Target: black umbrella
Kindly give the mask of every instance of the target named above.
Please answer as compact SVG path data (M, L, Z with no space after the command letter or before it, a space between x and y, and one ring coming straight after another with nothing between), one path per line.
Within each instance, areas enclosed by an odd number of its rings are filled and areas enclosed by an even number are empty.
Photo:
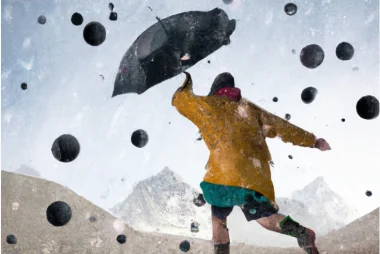
M193 11L177 14L161 20L158 17L158 22L153 25L143 32L135 41L122 58L116 78L112 97L120 94L129 93L134 93L141 94L153 86L177 75L189 68L221 47L230 43L229 36L234 32L236 25L235 19L230 20L225 12L222 9L216 8L208 12Z

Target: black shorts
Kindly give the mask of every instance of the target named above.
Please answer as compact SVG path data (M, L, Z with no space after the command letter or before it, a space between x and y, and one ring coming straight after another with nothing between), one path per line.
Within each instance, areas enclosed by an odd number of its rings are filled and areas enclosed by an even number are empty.
M247 221L250 221L259 219L264 217L268 217L279 212L277 211L279 210L272 206L262 205L249 205L245 204L247 205L240 206L242 211L243 212L245 216ZM211 206L212 210L212 214L216 217L220 219L224 219L228 217L232 211L234 207L221 207Z

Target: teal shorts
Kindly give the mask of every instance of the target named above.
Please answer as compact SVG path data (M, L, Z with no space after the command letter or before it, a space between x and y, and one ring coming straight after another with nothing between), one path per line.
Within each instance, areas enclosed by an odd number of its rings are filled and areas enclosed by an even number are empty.
M234 206L240 206L245 214L248 220L259 219L257 218L266 217L278 212L278 207L274 206L265 196L258 192L239 187L230 186L214 184L202 181L200 186L203 191L203 195L205 200L212 206L213 213L218 217L219 211L224 210L221 208L228 208L229 213ZM222 215L220 216L224 217L227 215Z

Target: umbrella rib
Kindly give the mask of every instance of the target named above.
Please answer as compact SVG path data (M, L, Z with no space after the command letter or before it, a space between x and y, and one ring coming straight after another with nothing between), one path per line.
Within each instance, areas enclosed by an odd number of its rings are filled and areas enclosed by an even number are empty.
M156 17L156 18L163 28L168 38L169 38L169 34L164 25L159 17Z

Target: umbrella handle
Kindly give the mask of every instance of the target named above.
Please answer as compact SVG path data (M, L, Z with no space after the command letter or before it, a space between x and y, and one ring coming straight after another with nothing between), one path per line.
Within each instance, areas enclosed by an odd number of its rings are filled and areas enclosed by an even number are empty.
M186 78L183 84L180 88L182 89L180 90L183 90L189 85L192 83L192 79L190 74L188 72L184 72L184 73L186 76Z

